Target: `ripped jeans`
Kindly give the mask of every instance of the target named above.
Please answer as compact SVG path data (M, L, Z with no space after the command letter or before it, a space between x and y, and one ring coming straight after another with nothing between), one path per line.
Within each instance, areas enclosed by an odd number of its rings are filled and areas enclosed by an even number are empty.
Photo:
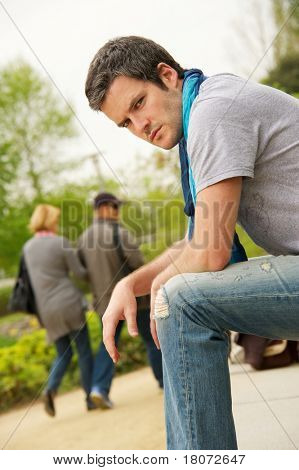
M229 330L270 338L299 340L299 256L279 256L262 258L231 265L219 272L181 274L170 279L158 293L155 308L157 330L163 357L163 372L164 378L167 449L238 449L233 416L228 361L229 342L227 332Z

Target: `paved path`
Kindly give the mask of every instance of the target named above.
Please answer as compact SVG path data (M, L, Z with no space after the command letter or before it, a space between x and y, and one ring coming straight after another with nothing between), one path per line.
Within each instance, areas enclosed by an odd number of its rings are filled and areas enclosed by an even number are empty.
M93 450L110 449L120 450L129 449L165 449L165 438L163 408L163 393L157 388L149 367L114 379L111 397L116 405L114 410L86 412L83 399L83 392L79 390L58 396L56 400L57 416L53 419L44 414L41 403L37 403L29 409L23 407L0 416L0 448L13 449L87 449ZM258 372L250 372L250 366L231 365L231 373L235 418L240 449L293 449L299 445L299 364L287 368ZM12 432L12 437L7 441Z
M15 410L0 416L0 448L13 449L119 449L165 449L163 402L163 394L158 387L149 368L145 368L135 372L118 377L114 380L111 397L115 404L115 408L111 410L102 410L86 411L83 393L80 389L58 396L55 401L57 415L54 419L44 413L42 403L37 403L29 409L25 408ZM13 435L6 446L5 443L13 431ZM19 423L18 429L14 430Z

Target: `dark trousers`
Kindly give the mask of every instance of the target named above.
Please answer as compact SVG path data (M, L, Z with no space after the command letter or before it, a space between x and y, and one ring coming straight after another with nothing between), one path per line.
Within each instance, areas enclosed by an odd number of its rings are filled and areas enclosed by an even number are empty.
M162 389L163 385L162 357L160 349L158 350L152 338L150 330L150 317L149 319L150 311L148 309L138 311L137 320L138 329L146 347L148 359L155 377ZM92 381L92 390L97 391L106 395L109 395L110 390L115 370L114 364L107 351L103 342L101 342L97 353L95 357ZM116 345L118 345L122 328L124 324L124 321L120 321L116 329L115 338Z

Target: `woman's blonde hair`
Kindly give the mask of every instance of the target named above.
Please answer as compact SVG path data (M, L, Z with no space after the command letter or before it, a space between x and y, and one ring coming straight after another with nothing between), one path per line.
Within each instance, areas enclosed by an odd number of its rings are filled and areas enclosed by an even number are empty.
M36 206L36 207L32 215L30 220L29 227L32 232L36 232L44 230L52 230L58 221L60 214L60 209L54 206L46 204L40 204Z

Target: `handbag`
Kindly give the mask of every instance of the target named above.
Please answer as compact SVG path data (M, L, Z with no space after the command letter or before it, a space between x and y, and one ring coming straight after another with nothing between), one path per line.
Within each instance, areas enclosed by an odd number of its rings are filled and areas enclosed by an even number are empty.
M24 254L22 254L19 265L18 275L11 295L8 304L8 310L11 312L23 312L27 313L32 314L38 317L40 323L42 324L38 311L35 299L34 292L32 287L28 270L25 261Z
M250 364L254 369L259 370L271 369L271 368L287 366L298 361L297 341L278 340L274 340L247 334L237 334L234 340L234 342L243 348L244 357L242 362Z

